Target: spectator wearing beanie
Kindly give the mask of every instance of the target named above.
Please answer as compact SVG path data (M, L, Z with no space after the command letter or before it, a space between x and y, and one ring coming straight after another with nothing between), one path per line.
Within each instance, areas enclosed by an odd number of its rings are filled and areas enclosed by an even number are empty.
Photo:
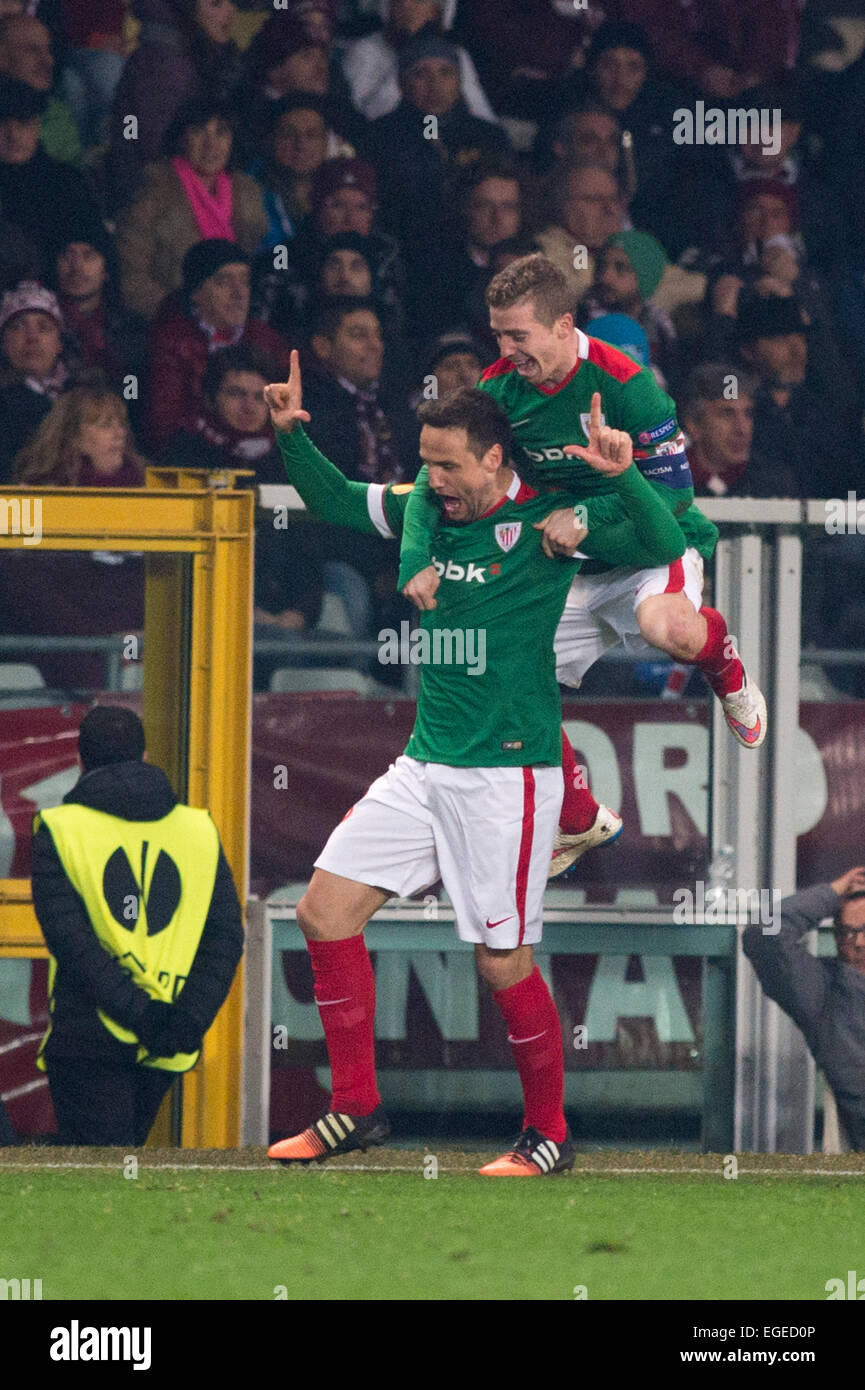
M71 166L48 155L41 144L41 123L47 104L46 94L12 78L0 78L0 207L5 221L18 227L33 248L41 276L47 273L51 245L59 222L71 214L99 216L94 201L83 175Z
M131 202L146 164L159 159L166 134L182 105L201 99L220 102L232 102L242 76L241 56L232 38L234 4L198 5L197 0L133 0L132 11L141 24L137 47L128 60L115 92L112 113L106 191L112 213ZM131 113L137 118L136 138L129 138L128 121Z
M56 399L73 384L69 366L64 358L63 322L56 296L35 281L24 281L13 290L7 292L0 303L0 482L8 481L13 459L36 432Z
M398 70L400 50L417 35L440 34L451 29L456 15L457 0L380 0L379 10L385 26L383 30L355 40L348 46L343 65L354 105L371 121L385 115L397 108L401 98ZM496 115L483 89L472 59L465 48L458 47L461 86L469 112L486 121L496 121Z
M604 313L591 320L587 326L590 336L615 346L630 356L642 366L651 368L652 365L648 338L641 324L635 319L623 313Z
M661 244L648 233L632 230L613 234L603 246L596 260L593 284L578 308L579 323L591 334L592 320L602 314L615 313L630 316L642 326L649 341L652 365L658 370L666 389L676 390L679 365L679 354L675 328L668 314L653 302L652 297L660 284L669 262Z
M203 407L202 387L210 355L227 347L243 343L260 348L276 359L282 376L287 376L290 362L289 347L274 330L250 316L250 257L237 245L219 238L196 243L183 259L181 291L169 297L148 333L148 362L145 417L146 434L151 448L160 450L180 428L193 429Z
M180 109L166 136L165 158L147 167L139 194L118 222L117 242L124 304L129 311L153 319L163 298L180 285L184 253L204 237L235 241L248 253L256 251L268 227L260 187L248 174L230 167L234 137L232 116L225 107L209 102L195 102Z
M65 224L53 247L50 283L57 295L68 340L75 356L84 368L100 372L113 390L122 393L130 376L139 377L143 365L144 347L144 321L123 309L119 291L119 270L114 244L103 223L97 219L78 218Z
M363 159L351 158L328 159L316 169L312 180L310 215L286 249L286 267L275 270L272 253L261 256L256 267L256 308L259 315L287 337L294 336L309 319L324 242L335 235L354 234L362 237L372 272L372 297L388 322L398 326L404 322L406 275L396 239L377 229L378 191L375 169Z

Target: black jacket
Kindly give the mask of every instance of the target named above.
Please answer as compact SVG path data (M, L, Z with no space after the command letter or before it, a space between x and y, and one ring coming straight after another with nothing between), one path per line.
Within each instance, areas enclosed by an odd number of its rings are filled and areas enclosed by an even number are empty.
M100 1008L121 1025L136 1032L151 998L102 946L91 926L83 902L68 880L47 825L41 824L34 837L31 872L34 907L49 950L57 961L51 1033L44 1056L115 1057L120 1049L135 1057L135 1045L120 1045L99 1020L97 1012ZM191 970L176 1002L194 1023L200 1037L207 1031L228 994L244 946L240 906L228 863L220 846L217 872L206 922ZM83 776L63 801L87 806L132 821L162 819L178 802L163 771L144 762L127 762L98 768Z

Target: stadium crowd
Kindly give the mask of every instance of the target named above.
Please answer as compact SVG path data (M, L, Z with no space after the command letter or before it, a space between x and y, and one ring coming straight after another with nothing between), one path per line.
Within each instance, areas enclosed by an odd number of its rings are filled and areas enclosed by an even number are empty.
M147 460L188 467L245 467L252 483L285 481L261 390L286 374L290 349L301 349L312 440L353 480L410 480L418 468L416 407L430 392L472 382L497 356L483 294L492 275L528 250L541 249L569 276L577 325L647 362L678 403L698 496L841 498L863 489L865 359L865 182L855 175L865 93L865 26L831 27L831 5L782 0L399 0L0 0L0 484L135 485ZM383 539L337 536L324 525L298 538L292 567L269 535L258 549L256 630L299 634L314 627L327 589L342 595L355 635L371 636L386 615L394 622L396 554ZM37 597L22 606L22 556L6 556L0 571L0 632L121 632L141 627L138 557L87 557L88 576L69 574L79 557L55 556ZM821 602L821 548L816 542L804 638L822 646L863 645L865 541L855 535L832 551L832 605ZM745 109L773 121L738 144L676 139L682 115ZM65 659L54 656L42 674L62 685ZM858 673L838 673L848 693L865 694Z

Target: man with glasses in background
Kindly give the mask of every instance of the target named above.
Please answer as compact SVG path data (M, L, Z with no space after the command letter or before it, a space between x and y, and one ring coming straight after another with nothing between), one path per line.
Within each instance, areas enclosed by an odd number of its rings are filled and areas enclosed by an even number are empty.
M749 925L743 933L743 947L767 996L776 1002L800 1028L818 1067L822 1070L836 1102L842 1145L856 1151L865 1150L865 868L858 866L847 871L832 883L814 886L787 897L780 903L780 922L768 929ZM838 958L822 959L809 954L806 934L827 918L833 919Z

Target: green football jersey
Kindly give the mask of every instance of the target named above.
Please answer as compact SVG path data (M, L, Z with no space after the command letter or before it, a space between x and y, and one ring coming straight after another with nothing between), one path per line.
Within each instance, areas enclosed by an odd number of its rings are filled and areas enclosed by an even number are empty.
M659 387L651 371L614 347L576 330L579 357L571 375L556 387L538 387L523 379L508 358L499 360L484 372L477 386L492 395L508 415L513 433L513 460L522 477L536 488L565 488L586 506L589 530L597 536L599 526L618 523L625 514L612 482L580 459L563 453L565 444L587 445L591 394L600 391L604 424L631 434L636 465L676 518L689 546L695 547L706 560L712 555L718 536L717 528L693 505L693 482L673 399ZM432 506L424 506L420 489L408 515L401 553L400 588L429 562L428 551L436 520ZM587 545L591 560L585 572L597 572L611 567ZM427 477L423 469L417 481L424 485Z
M561 754L560 732L561 702L555 671L553 640L569 587L581 561L548 557L541 548L542 533L533 527L562 503L554 494L537 492L514 473L508 492L485 516L467 524L441 523L434 536L433 562L440 577L436 608L419 614L419 628L412 633L408 622L379 634L380 660L419 666L420 682L416 721L406 753L420 760L469 767L559 765ZM413 486L349 482L317 449L299 426L290 434L276 434L288 476L309 508L330 522L398 538ZM670 563L684 550L680 529L634 467L616 479L616 492L633 527L631 541L644 545L657 564Z

